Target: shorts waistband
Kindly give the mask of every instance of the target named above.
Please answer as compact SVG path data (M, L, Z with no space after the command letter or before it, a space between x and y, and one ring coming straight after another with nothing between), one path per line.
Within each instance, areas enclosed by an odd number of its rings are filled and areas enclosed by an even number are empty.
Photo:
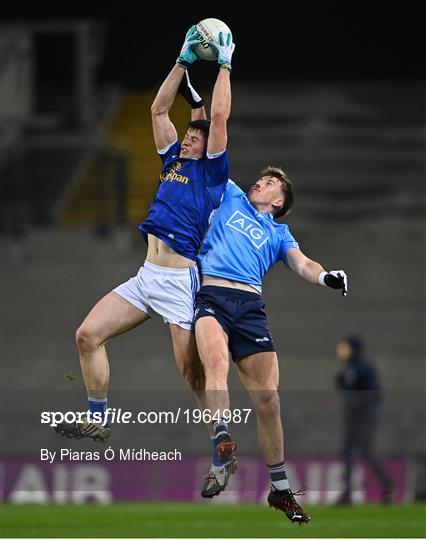
M199 289L199 293L206 292L215 294L230 295L243 298L251 298L254 300L259 300L262 298L260 294L253 292L235 288L211 285L204 285Z
M145 261L143 265L144 268L158 272L161 272L164 276L164 274L175 275L182 275L189 272L192 268L193 270L198 273L198 269L196 265L184 268L173 268L161 266L152 263L147 261Z

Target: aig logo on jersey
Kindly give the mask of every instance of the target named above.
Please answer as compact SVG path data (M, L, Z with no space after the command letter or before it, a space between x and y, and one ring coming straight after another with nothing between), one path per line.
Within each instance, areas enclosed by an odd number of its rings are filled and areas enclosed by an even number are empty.
M264 231L262 229L259 225L257 221L245 215L239 211L235 211L233 215L230 217L226 223L226 225L236 230L242 234L248 237L253 244L259 249L268 241L269 237L265 235Z

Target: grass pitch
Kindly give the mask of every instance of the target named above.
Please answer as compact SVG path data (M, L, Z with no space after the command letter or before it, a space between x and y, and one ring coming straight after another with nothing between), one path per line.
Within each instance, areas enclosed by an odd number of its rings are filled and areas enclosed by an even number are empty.
M79 506L37 506L33 505L15 506L6 504L1 507L0 521L2 537L103 537L110 538L155 537L159 538L176 537L220 538L257 537L305 538L342 537L352 538L357 537L408 537L417 538L426 536L426 504L382 507L373 505L339 508L317 506L309 508L312 520L307 526L292 525L283 514L261 505L241 505L211 504L207 503L164 503L114 504L102 506L88 504Z

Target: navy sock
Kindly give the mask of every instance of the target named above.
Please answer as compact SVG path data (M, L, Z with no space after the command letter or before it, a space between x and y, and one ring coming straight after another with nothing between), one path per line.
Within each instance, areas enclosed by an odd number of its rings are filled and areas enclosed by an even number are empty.
M214 431L214 436L216 437L219 435L224 434L228 434L228 424L223 420L225 419L221 418L219 420L212 422L213 427Z
M89 410L91 414L91 420L99 423L98 415L100 415L101 423L104 423L106 413L107 405L107 398L100 399L96 398L88 397L88 402ZM94 413L97 413L96 421L94 417L93 418Z
M284 461L281 462L274 465L268 465L268 469L270 474L272 485L278 490L283 490L290 489L290 487L286 474L284 465Z

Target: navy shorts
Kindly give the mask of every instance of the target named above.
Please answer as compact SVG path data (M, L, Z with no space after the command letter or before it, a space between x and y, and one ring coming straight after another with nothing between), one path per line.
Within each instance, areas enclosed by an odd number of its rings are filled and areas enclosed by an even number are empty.
M195 306L195 322L202 317L211 316L215 318L229 337L229 348L234 361L246 356L262 352L270 352L275 350L265 311L265 305L261 296L256 293L231 288L215 286L203 286L196 295Z

